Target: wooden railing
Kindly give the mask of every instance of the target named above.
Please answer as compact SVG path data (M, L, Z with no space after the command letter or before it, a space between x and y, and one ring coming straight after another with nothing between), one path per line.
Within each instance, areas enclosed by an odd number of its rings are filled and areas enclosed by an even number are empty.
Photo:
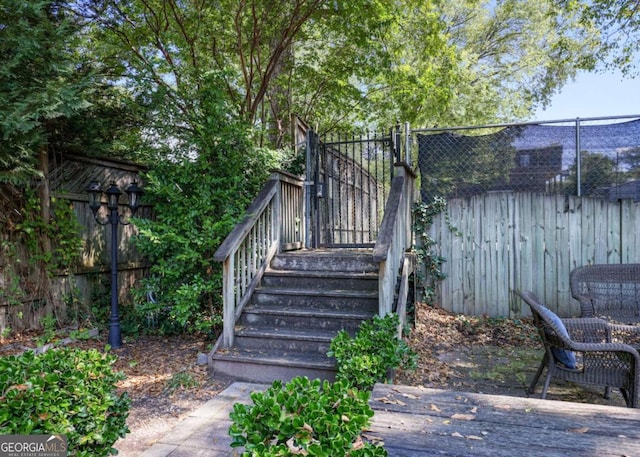
M373 252L373 260L379 263L379 315L383 316L391 312L397 291L398 299L396 311L401 318L401 327L406 313L406 307L409 275L412 268L411 257L406 254L412 243L411 213L414 200L414 184L415 176L409 167L405 164L398 164L395 169L396 174L392 181L390 193L385 208L384 215ZM397 272L401 272L400 277Z
M300 248L303 244L303 181L292 175L278 172L273 174L248 209L246 217L226 238L214 255L214 260L223 263L223 332L221 345L229 349L233 344L235 323L274 255L283 250Z
M214 255L214 260L223 263L223 334L217 345L229 349L234 343L234 326L272 259L279 251L302 248L304 244L303 212L304 208L303 181L294 176L280 172L274 173L248 209L246 218L229 234ZM404 319L408 285L408 279L412 266L407 252L412 242L411 211L413 203L414 175L406 164L396 165L396 176L393 180L372 258L379 263L379 314L383 316L392 311L396 290L398 298L396 312Z

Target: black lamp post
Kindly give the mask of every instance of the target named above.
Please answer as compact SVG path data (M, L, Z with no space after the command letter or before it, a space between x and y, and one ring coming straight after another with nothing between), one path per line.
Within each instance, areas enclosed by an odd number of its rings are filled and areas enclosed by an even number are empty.
M104 192L107 196L107 208L111 211L108 219L103 221L98 218L97 213L101 206L101 199L103 192L99 184L96 180L92 180L86 190L88 194L89 201L89 205L93 213L94 219L101 225L106 225L110 223L112 227L111 254L111 311L108 342L113 349L121 347L122 343L118 308L117 261L117 224L127 225L131 222L125 222L118 213L118 203L121 192L113 180L108 189ZM144 193L135 181L124 191L128 194L129 202L132 217L139 207L140 198Z

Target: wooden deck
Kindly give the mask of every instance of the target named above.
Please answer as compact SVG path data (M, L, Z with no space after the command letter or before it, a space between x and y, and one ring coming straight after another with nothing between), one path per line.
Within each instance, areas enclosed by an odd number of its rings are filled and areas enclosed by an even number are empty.
M625 457L640 456L640 409L536 399L467 393L395 385L377 384L373 390L370 403L375 412L371 428L366 434L371 441L382 440L390 457L399 456L413 457L432 456L551 457L604 457L608 456Z

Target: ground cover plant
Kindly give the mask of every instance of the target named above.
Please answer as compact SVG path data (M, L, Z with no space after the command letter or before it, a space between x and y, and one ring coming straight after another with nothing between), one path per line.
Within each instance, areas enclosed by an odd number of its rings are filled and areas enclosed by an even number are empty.
M397 331L399 324L398 314L390 313L383 317L376 316L371 320L365 321L361 324L355 336L351 336L347 331L341 330L332 341L328 353L328 357L335 357L337 369L336 379L345 381L362 390L371 390L376 383L390 379L393 372L400 367L409 371L416 367L417 356L402 338L398 338Z
M232 440L232 447L244 446L243 456L290 456L294 455L333 456L387 456L383 447L363 441L361 433L368 425L374 413L368 403L370 392L352 387L347 381L330 382L298 377L285 384L281 381L275 381L265 392L254 392L250 395L254 405L235 404L230 416L233 422L229 430Z
M114 454L113 444L129 432L126 422L130 404L128 394L116 392L116 384L124 378L123 374L112 369L116 356L94 350L84 350L72 348L50 349L40 354L30 351L0 358L0 434L66 434L69 455L76 457L100 457Z

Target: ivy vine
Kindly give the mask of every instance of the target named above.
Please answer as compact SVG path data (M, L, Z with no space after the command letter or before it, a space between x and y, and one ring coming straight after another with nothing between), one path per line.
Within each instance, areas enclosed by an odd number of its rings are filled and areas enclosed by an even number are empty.
M76 261L82 250L82 240L80 236L81 228L70 201L63 199L51 198L51 217L49 221L44 221L41 215L41 202L34 189L28 188L24 194L23 220L17 225L17 230L29 256L29 263L34 266L38 265L42 266L49 276L61 270L65 270ZM44 242L45 238L51 241L51 249Z
M420 202L415 204L413 210L414 230L417 240L416 244L413 248L417 264L423 268L418 268L417 273L417 279L423 292L423 299L427 304L434 305L433 300L437 283L445 279L446 275L442 270L442 266L446 259L435 252L434 249L437 243L429 234L434 218L446 210L447 203L444 197L435 197L430 203ZM458 230L450 224L447 218L447 225L454 233L459 234Z
M43 220L40 200L35 188L27 187L23 191L19 213L21 218L12 226L9 238L3 241L0 251L9 258L1 265L3 284L3 291L0 295L0 304L13 306L17 306L34 297L47 297L48 302L52 297L50 279L58 272L66 270L76 262L82 251L83 244L80 234L81 228L70 202L64 199L51 198L50 221ZM51 303L54 311L61 304ZM34 278L46 278L46 280L33 281Z

